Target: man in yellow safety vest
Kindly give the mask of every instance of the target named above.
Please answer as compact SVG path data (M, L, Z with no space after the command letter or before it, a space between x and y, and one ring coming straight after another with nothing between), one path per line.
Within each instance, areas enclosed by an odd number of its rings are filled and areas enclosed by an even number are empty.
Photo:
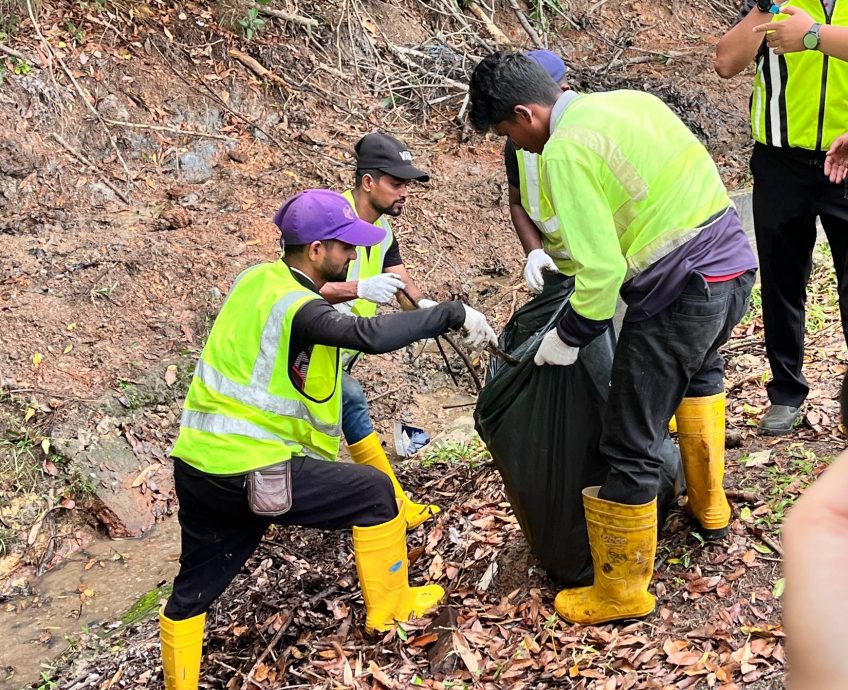
M462 327L467 333L466 344L477 349L497 340L481 313L453 300L423 311L392 314L369 319L341 314L318 294L326 282L343 280L358 246L375 246L384 239L385 231L357 218L346 199L328 190L307 190L289 200L275 215L285 253L283 259L250 267L238 276L213 326L196 367L184 405L178 437L172 452L181 534L180 568L170 598L159 615L166 690L197 690L205 614L253 552L271 523L336 530L352 528L356 564L366 608L365 629L380 631L434 606L445 592L438 585L408 586L405 503L397 501L392 484L383 472L365 465L335 462L341 437L341 349L350 348L369 353L385 352Z
M356 247L357 256L349 267L346 281L325 284L320 294L341 311L363 317L374 317L379 304L385 304L395 298L404 310L414 308L404 292L421 308L428 308L438 303L424 297L405 267L389 218L400 216L405 206L411 181L428 182L429 175L412 164L412 156L405 144L388 134L376 132L364 136L355 144L356 162L355 185L342 193L360 218L385 230L385 238L373 247ZM414 502L406 494L397 479L371 421L368 403L362 387L350 372L361 353L349 349L344 354L345 371L342 376L342 431L354 462L374 466L388 475L392 482L398 499L405 503L407 526L412 529L440 511L438 506Z
M744 0L737 22L717 43L715 68L719 75L729 79L755 63L750 115L754 147L750 165L753 179L753 219L761 272L761 289L765 340L772 378L766 386L771 405L758 423L761 435L789 435L802 418L802 405L810 390L803 373L806 287L810 274L819 218L831 249L836 275L843 333L848 340L848 191L840 174L834 174L827 152L848 129L848 62L840 60L839 37L848 31L848 2L844 0L789 0L778 5L771 0Z

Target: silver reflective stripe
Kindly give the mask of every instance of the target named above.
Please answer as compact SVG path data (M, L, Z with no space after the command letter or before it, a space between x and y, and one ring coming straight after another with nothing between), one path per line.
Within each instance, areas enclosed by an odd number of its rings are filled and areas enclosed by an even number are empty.
M541 219L540 202L540 186L538 170L538 156L526 150L519 150L523 157L525 181L525 187L527 194L526 202L529 207L528 215L538 226Z
M239 435L258 440L264 440L276 442L291 448L293 454L321 460L335 460L335 458L324 456L317 452L300 444L287 440L245 420L232 418L222 415L207 413L184 409L181 418L182 427L210 433L220 434Z
M618 182L633 202L641 201L647 198L648 186L636 168L618 146L615 140L596 130L588 127L569 125L568 127L560 128L555 131L553 137L574 142L599 156L605 163Z
M754 101L753 105L752 126L753 134L755 138L762 138L762 127L761 122L763 111L763 102L765 89L763 75L763 64L764 58L759 59L755 76L755 83L753 91L753 97Z
M184 409L181 418L181 426L204 432L220 434L235 434L259 440L265 440L277 442L290 446L299 446L300 444L293 443L243 419L236 419L223 415L201 412L188 409Z
M285 295L274 304L267 318L260 341L260 351L254 364L251 380L251 388L258 387L266 391L269 387L276 361L287 310L297 301L308 296L315 296L313 293L304 290L290 292Z
M530 208L528 215L541 233L554 241L560 241L560 226L556 214L547 219L541 219L541 189L538 171L538 155L524 150L519 150L523 157L523 169L525 181L526 197L525 201ZM546 248L547 253L554 258L569 259L571 258L567 251L550 251Z
M630 279L689 241L706 229L723 219L725 215L736 208L730 206L708 223L685 232L671 240L655 246L650 244L638 254L627 259L627 270L625 281Z
M546 220L542 220L534 221L541 232L548 237L557 238L559 235L560 226L557 218L555 215Z
M200 359L195 370L195 374L202 382L221 394L243 403L275 414L305 421L318 431L329 436L340 437L340 426L329 424L317 419L303 402L272 395L267 390L267 386L263 387L255 381L248 385L240 384L228 378L204 360Z
M780 100L782 89L782 84L780 74L779 56L769 47L768 52L769 69L771 84L771 98L768 104L767 115L771 123L771 131L772 139L771 144L779 147L783 145L781 137L780 106Z

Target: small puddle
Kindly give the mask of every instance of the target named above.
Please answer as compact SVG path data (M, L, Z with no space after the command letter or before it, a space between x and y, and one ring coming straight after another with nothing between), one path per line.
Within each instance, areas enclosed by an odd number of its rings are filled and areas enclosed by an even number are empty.
M157 524L144 538L129 540L99 540L70 558L62 565L36 580L28 581L35 594L14 599L0 606L0 687L4 690L16 690L38 680L43 666L61 654L68 647L68 640L77 636L87 627L91 632L107 631L145 595L164 582L170 583L177 571L180 546L180 530L175 516Z

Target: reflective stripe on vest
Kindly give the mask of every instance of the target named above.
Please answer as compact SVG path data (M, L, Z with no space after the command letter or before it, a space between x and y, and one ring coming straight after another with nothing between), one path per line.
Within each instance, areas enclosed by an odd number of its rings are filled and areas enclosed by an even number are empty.
M291 327L296 314L303 305L320 297L300 285L285 264L281 261L252 267L239 276L219 313L197 365L185 402L179 436L171 453L204 472L223 475L241 474L284 461L296 453L330 461L336 459L341 437L341 368L338 348L320 345L312 345L304 382L294 385L289 370Z
M541 233L542 243L546 253L552 258L560 271L567 275L574 275L574 266L561 235L559 223L551 204L547 200L541 189L539 169L540 161L538 155L521 149L515 149L518 164L520 183L520 190L522 206Z
M197 363L195 374L201 381L218 392L245 404L271 412L278 415L304 420L321 432L330 436L340 436L340 428L338 424L327 424L316 418L302 401L284 398L270 394L267 389L270 378L264 379L264 363L261 367L263 370L262 376L255 376L249 385L242 385L226 377L211 365L201 359ZM261 366L258 361L257 370Z
M394 239L393 232L387 216L381 215L374 224L384 230L386 234L380 244L372 247L368 250L360 246L356 247L357 258L348 266L347 281L358 281L373 277L382 273L385 256ZM377 312L377 304L365 299L356 299L334 305L337 310L343 314L368 318L375 316ZM347 367L351 360L359 355L358 351L351 349L343 349L342 354L343 367ZM356 213L356 208L352 190L347 190L342 194Z
M347 281L357 281L364 280L382 273L385 256L394 239L393 232L387 216L381 215L374 224L384 230L386 234L380 244L367 249L361 246L356 248L357 258L348 266ZM342 312L370 318L376 315L377 307L375 303L362 299L355 299L335 306ZM347 190L342 195L350 204L352 208L356 211L352 190Z
M764 44L756 62L756 70L751 101L751 124L753 138L760 143L780 147L793 147L820 151L827 150L835 138L848 130L848 63L825 55L820 50L804 50L778 56ZM790 0L783 5L804 10L816 23L848 26L848 0L834 0L832 14L828 16L820 0ZM777 14L772 21L785 21L790 15Z
M292 454L300 454L322 460L328 459L316 454L296 443L288 441L260 427L242 419L237 419L223 415L187 410L183 410L181 417L181 426L190 429L221 435L238 435L257 440L272 441L276 443L281 442L292 449Z

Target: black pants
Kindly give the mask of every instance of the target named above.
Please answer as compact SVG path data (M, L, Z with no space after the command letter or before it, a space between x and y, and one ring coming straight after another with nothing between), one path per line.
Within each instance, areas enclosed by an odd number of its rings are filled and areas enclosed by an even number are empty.
M720 283L707 283L701 275L693 274L679 298L670 306L647 320L624 322L616 348L611 377L611 385L599 448L611 467L599 495L606 500L633 505L649 502L657 496L662 463L661 448L669 421L684 397L703 397L721 393L724 389L724 362L718 351L746 311L755 273L750 271L740 277Z
M297 457L290 459L292 465L292 507L287 513L275 518L258 517L251 512L246 497L245 476L222 477L203 474L177 458L174 462L175 487L179 505L179 520L181 528L180 570L175 579L172 594L165 608L165 615L173 620L182 620L204 613L226 588L255 550L267 528L272 524L304 526L332 530L371 526L390 521L398 512L393 487L388 477L377 469L367 466Z
M848 256L848 183L831 184L823 171L824 154L798 149L784 149L756 144L751 161L754 186L753 211L762 285L762 300L766 348L772 374L767 390L771 404L800 406L810 390L802 371L804 348L806 288L811 272L813 247L816 239L816 216L820 218L831 249L837 278L841 318L844 333L848 336L848 276L845 269Z

